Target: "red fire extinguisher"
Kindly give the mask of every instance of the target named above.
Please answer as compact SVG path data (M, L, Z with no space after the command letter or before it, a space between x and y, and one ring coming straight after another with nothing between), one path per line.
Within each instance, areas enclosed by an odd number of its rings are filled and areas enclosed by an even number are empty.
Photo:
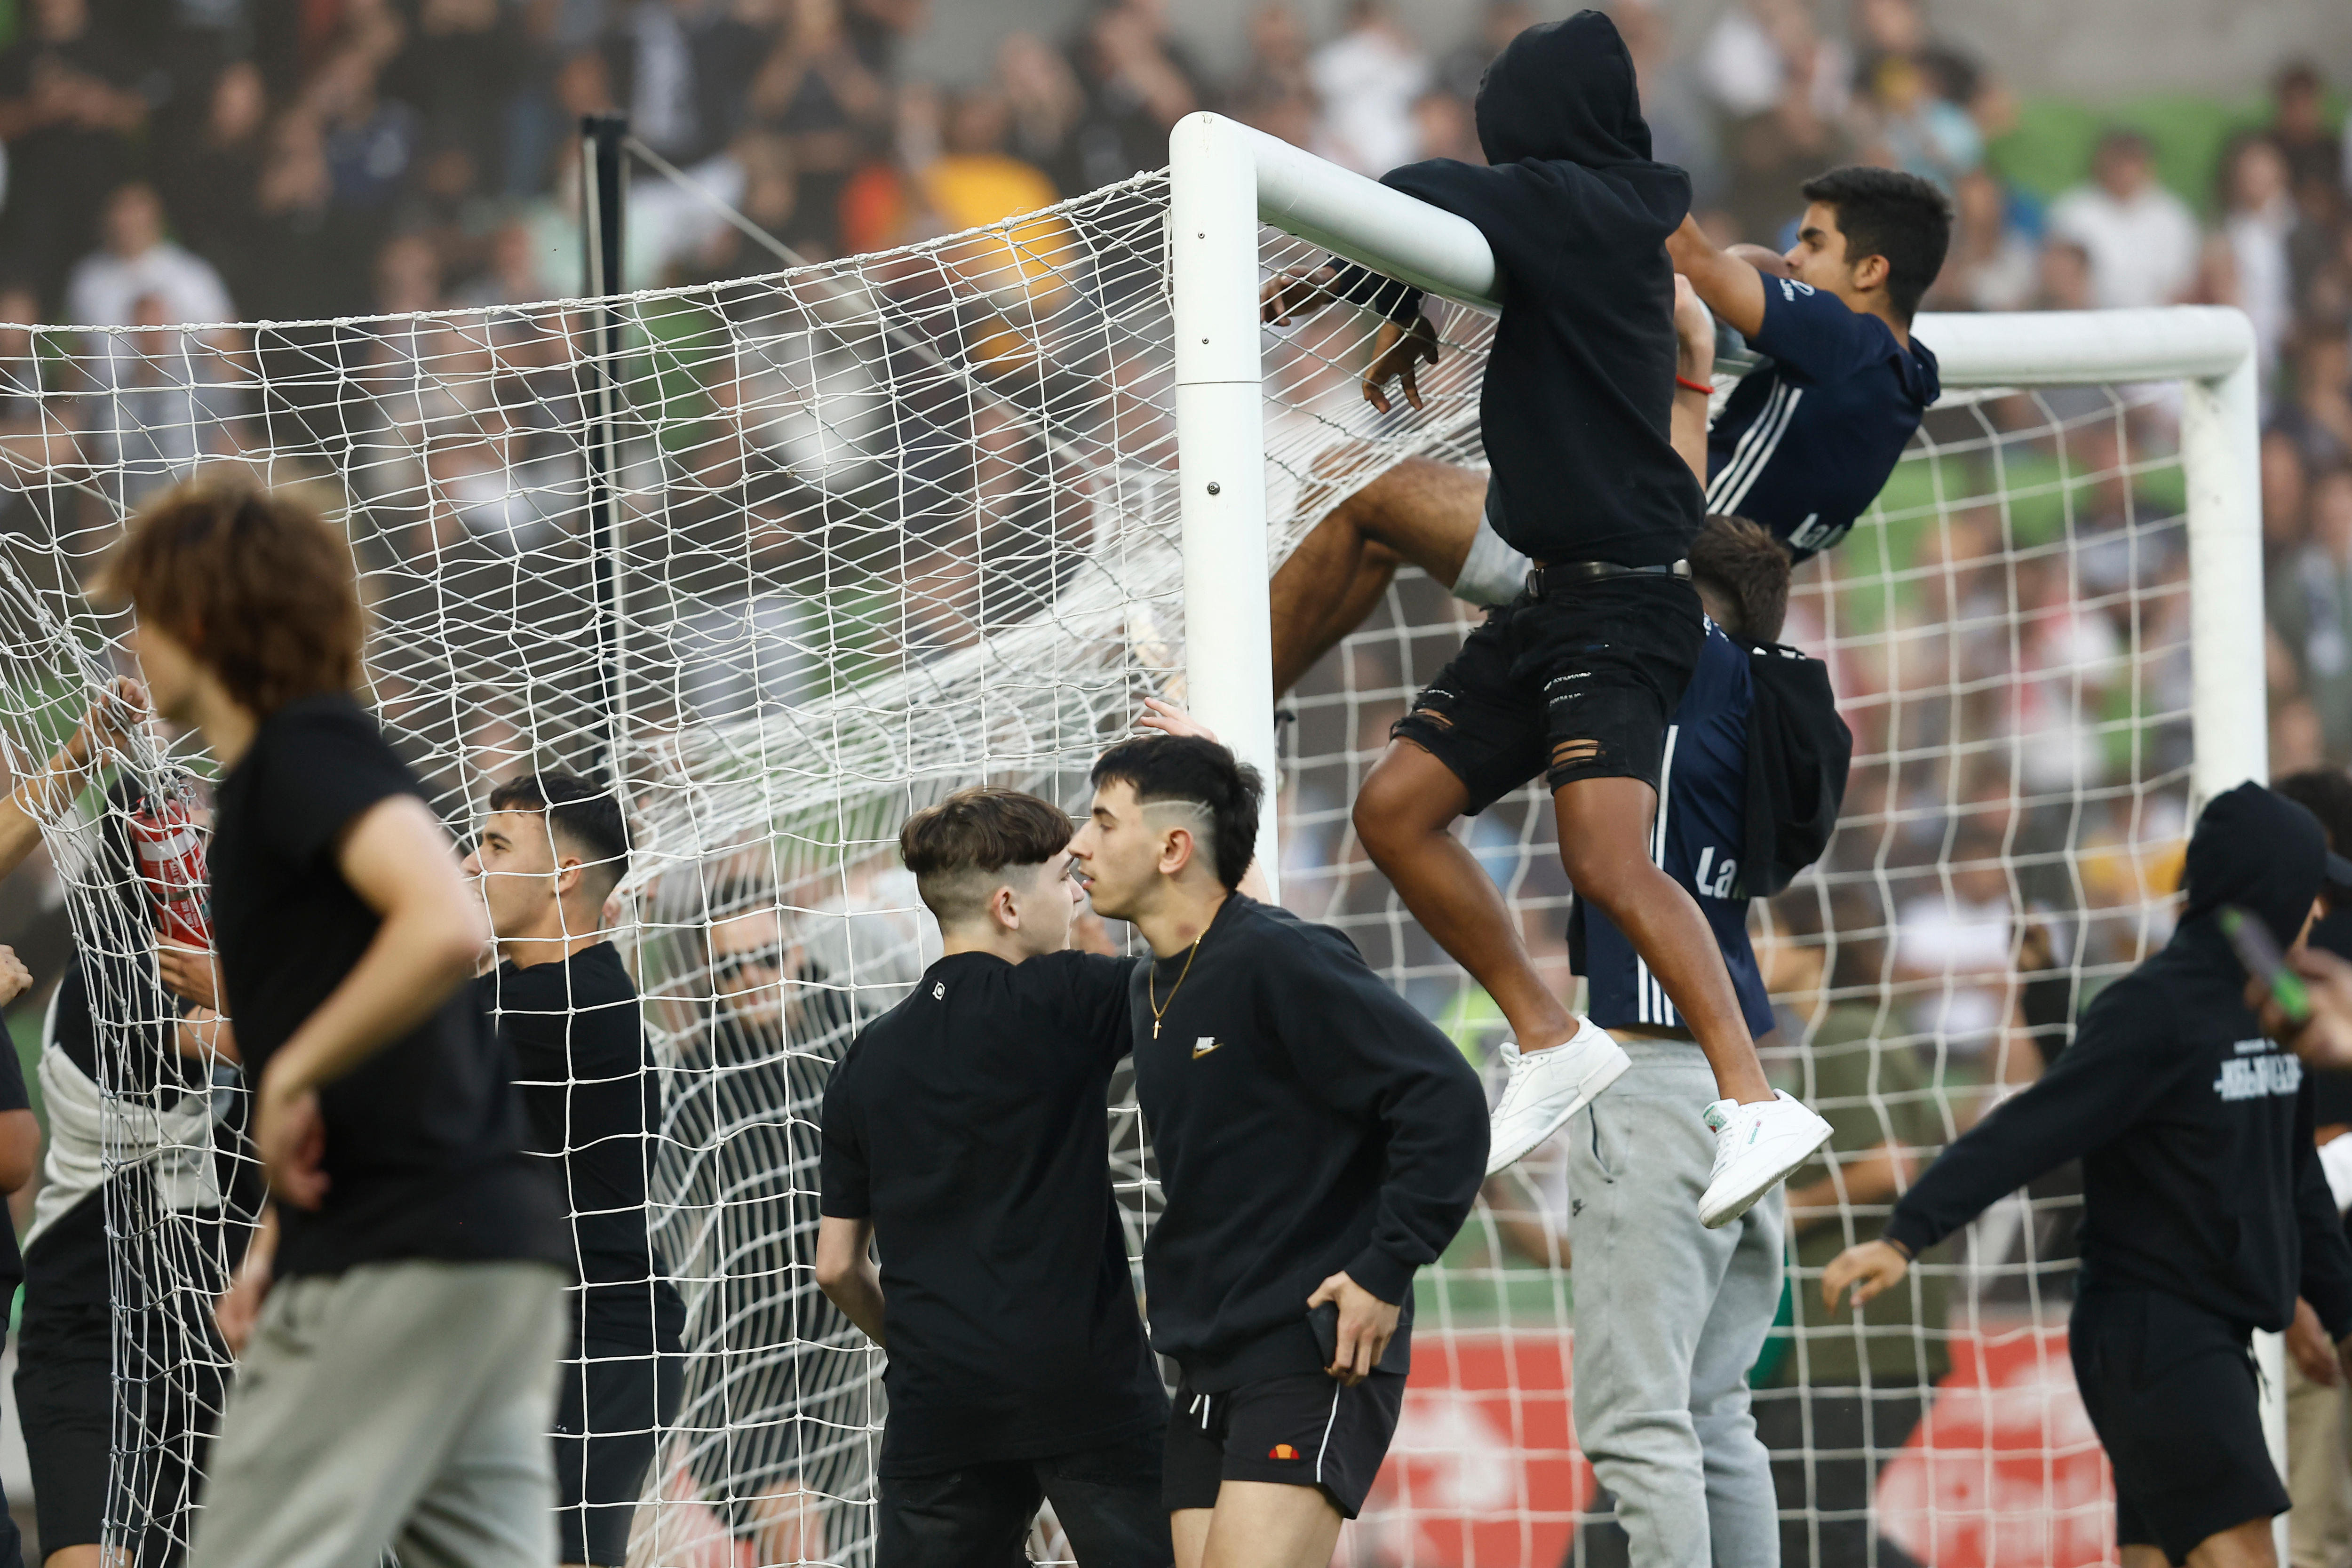
M196 949L209 949L213 943L209 917L209 881L203 840L196 823L188 784L184 782L148 795L129 817L130 831L138 859L141 877L158 910L161 937L169 943Z

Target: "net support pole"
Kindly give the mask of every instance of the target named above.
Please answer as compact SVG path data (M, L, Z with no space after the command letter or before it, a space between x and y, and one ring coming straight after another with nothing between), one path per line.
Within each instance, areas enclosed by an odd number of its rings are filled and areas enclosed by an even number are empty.
M625 541L617 495L619 384L623 320L614 300L624 287L627 117L600 112L581 117L583 281L591 341L587 361L589 404L586 445L587 497L593 538L591 556L599 615L599 697L603 723L601 770L616 792L624 787L627 695L625 681Z
M2246 780L2267 782L2268 727L2259 468L2259 394L2252 328L2239 316L2244 341L2240 363L2221 374L2184 381L2180 432L2189 530L2192 667L2192 805L2196 806ZM2261 1415L2271 1457L2284 1482L2288 1471L2284 1336L2258 1331L2252 1345L2259 1373ZM2273 1519L2273 1550L2280 1563L2288 1561L2288 1515Z
M1185 624L1187 708L1266 780L1269 798L1261 815L1257 855L1272 897L1279 898L1279 862L1273 795L1278 785L1273 699L1258 290L1258 232L1255 168L1232 121L1197 113L1179 122L1171 136L1170 253Z

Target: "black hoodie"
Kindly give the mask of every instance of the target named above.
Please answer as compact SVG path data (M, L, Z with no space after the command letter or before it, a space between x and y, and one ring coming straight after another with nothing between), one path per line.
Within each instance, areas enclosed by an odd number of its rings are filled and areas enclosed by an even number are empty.
M2352 1253L2313 1149L2313 1088L2297 1058L2276 1049L2242 1000L2246 975L2218 922L2221 906L2238 904L2259 915L2285 943L2300 931L2321 884L2326 845L2315 818L2303 806L2251 782L2213 799L2200 816L2187 855L2187 911L2168 946L2100 994L2084 1015L2074 1041L2044 1077L1955 1142L1898 1203L1884 1234L1918 1254L1963 1226L1995 1200L2071 1158L2083 1159L2085 1211L2081 1229L2084 1289L2162 1289L2239 1326L2284 1331L2299 1295L2310 1300L2333 1339L2352 1333Z
M1604 560L1642 566L1681 559L1702 518L1701 489L1670 443L1677 350L1673 322L1673 272L1663 245L1690 207L1689 178L1681 169L1653 161L1630 54L1611 20L1591 10L1522 31L1487 68L1475 104L1479 138L1490 167L1440 159L1399 167L1381 183L1474 222L1492 247L1505 299L1481 390L1484 442L1493 472L1489 515L1507 542L1539 561ZM1419 309L1420 294L1347 266L1336 286L1339 293L1408 321Z

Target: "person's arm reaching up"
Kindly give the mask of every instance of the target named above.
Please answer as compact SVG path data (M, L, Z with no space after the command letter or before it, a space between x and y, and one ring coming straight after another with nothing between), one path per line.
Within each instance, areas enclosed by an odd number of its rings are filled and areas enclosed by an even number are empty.
M260 1086L254 1139L275 1194L300 1207L317 1207L326 1187L317 1092L425 1021L471 977L488 934L479 899L464 881L448 836L427 806L412 795L384 795L347 825L335 854L345 882L382 921L372 942L342 981L270 1058Z
M1687 216L1665 243L1675 271L1689 279L1693 288L1712 312L1748 337L1753 338L1762 326L1765 310L1764 277L1756 267L1731 251L1718 248L1693 217Z
M39 772L24 779L0 801L0 877L17 868L39 842L41 825L64 811L80 793L92 763L102 746L117 744L146 708L146 692L137 682L119 677L101 690L68 742Z
M2168 1089L2189 1058L2168 1048L2173 1038L2159 991L2128 978L2105 993L2084 1016L2075 1042L2043 1078L1991 1113L1947 1149L1897 1204L1880 1239L1848 1248L1830 1264L1822 1281L1823 1305L1833 1313L1848 1296L1857 1307L1901 1281L1913 1259L1976 1217L1990 1205L2034 1178L2124 1132L2139 1113Z
M814 1268L819 1288L843 1314L877 1345L886 1345L883 1294L877 1270L868 1249L874 1228L870 1218L851 1218L828 1215L820 1216Z

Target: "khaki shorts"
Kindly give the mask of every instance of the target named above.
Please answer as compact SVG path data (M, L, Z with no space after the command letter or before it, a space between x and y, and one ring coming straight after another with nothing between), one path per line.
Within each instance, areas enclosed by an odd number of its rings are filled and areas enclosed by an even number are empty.
M375 1568L386 1548L396 1550L403 1568L547 1568L555 1562L554 1485L550 1429L563 1340L562 1275L548 1264L403 1261L278 1282L237 1368L194 1528L189 1568Z

